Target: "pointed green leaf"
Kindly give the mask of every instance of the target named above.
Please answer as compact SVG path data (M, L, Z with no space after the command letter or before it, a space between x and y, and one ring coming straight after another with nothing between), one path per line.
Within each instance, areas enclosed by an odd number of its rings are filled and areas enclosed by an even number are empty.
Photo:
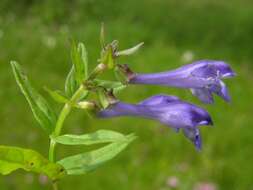
M142 42L133 47L128 49L116 52L116 56L127 56L133 54L138 51L141 46L143 46L144 42Z
M16 147L6 146L0 145L0 174L5 175L7 175L14 171L18 169L22 169L26 171L29 171L46 175L51 179L54 180L61 178L66 175L66 172L64 168L59 164L50 162L40 154L37 152L33 150Z
M49 92L48 93L52 98L53 99L57 102L60 103L65 103L69 102L68 98L67 98L58 91L54 91L46 87L44 87L45 91Z
M80 57L76 44L76 43L73 42L71 52L71 60L74 67L74 72L75 70L74 75L75 79L78 84L81 83L82 79L85 76L82 76L82 73L84 73L84 66L81 64Z
M127 85L124 85L117 87L113 89L113 93L116 95L122 91L126 89Z
M71 97L78 88L82 83L88 76L88 58L86 49L83 43L79 43L77 47L75 43L73 43L71 53L72 67L66 79L65 86L65 92L68 97Z
M125 140L112 143L101 148L88 152L81 154L76 155L65 158L59 161L58 163L64 167L69 175L77 175L84 174L97 168L113 158L117 155L128 146L129 143L133 141L136 137L132 135L129 135Z
M87 76L88 74L87 70L88 64L87 52L83 43L79 43L77 47L75 43L73 43L71 52L71 56L72 64L74 65L75 75L75 79L79 85L80 85Z
M96 79L93 81L97 84L95 85L108 89L112 89L114 94L118 94L118 93L123 90L128 86L124 84L123 84L120 82L115 81L111 81L105 80Z
M113 50L112 46L109 46L108 53L107 64L109 69L115 68L114 67L114 61L113 54Z
M109 89L108 88L110 89L119 88L120 88L124 86L126 86L120 82L112 81L105 80L95 79L94 81L98 87L99 86Z
M109 103L107 96L106 97L104 89L98 89L97 92L98 97L100 104L104 109L108 107Z
M82 76L84 73L84 78L85 80L88 76L88 56L87 51L84 44L83 43L79 43L78 46L78 52L80 57L80 61L81 63L79 64L83 65L83 66L84 72L83 70ZM83 82L83 81L84 80L80 81Z
M121 82L123 84L127 84L127 80L128 80L125 74L124 75L118 67L115 67L114 70L114 74L117 80Z
M102 51L101 59L100 62L107 65L109 69L110 69L114 68L114 62L113 53L113 49L112 45L108 45L105 50Z
M65 84L65 92L68 97L71 98L72 96L76 91L79 87L77 83L74 78L74 67L73 66L71 70L70 71L70 72L67 77ZM80 96L80 100L84 99L88 94L88 91L83 91L83 93L81 97Z
M75 70L73 65L66 79L65 84L65 92L68 97L71 97L75 92L78 88L78 84L76 80L75 79Z
M60 136L54 138L52 137L53 140L58 143L66 145L89 145L103 143L107 143L121 141L125 139L126 137L122 134L114 131L106 130L99 130L93 133L81 135L74 135L68 134Z
M52 108L49 105L45 99L33 88L29 82L27 77L22 70L19 64L14 61L11 61L11 64L16 81L21 90L28 102L31 108L34 115L34 116L41 126L41 127L50 133L53 129L55 125L56 121L56 115Z

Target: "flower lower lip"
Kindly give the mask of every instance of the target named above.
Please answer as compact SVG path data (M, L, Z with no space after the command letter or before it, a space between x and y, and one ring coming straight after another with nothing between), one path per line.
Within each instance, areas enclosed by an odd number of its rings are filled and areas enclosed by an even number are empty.
M199 125L207 125L208 123L208 121L202 121L197 124Z
M200 125L211 125L212 127L213 123L211 119L210 121L201 121L197 124Z
M234 73L227 73L223 75L222 74L222 78L228 78L236 76L236 73L232 72Z

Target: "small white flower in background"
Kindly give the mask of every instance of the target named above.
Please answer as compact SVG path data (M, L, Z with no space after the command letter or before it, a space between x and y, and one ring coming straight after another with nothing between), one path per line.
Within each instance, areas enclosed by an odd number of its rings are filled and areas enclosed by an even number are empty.
M4 31L0 29L0 40L4 35Z
M194 53L192 51L188 50L183 53L181 58L183 62L189 62L193 61L194 57Z
M171 176L167 179L166 183L168 187L173 188L173 189L178 187L180 183L178 178L175 176Z
M213 183L207 182L200 182L202 183L198 183L194 186L194 190L217 190L217 186Z
M50 36L44 36L42 39L42 43L49 48L53 49L54 47L55 49L56 43L56 39L54 37Z

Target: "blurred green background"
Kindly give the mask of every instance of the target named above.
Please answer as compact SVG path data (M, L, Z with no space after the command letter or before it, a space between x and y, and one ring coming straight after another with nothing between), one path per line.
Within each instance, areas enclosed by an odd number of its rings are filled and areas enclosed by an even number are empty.
M253 190L253 132L252 128L253 120L253 87L252 61L253 57L253 2L249 0L190 0L186 1L172 0L116 0L75 0L69 1L65 0L0 0L0 119L1 123L0 138L0 144L5 144L36 149L46 156L48 147L48 138L40 129L32 116L31 111L16 85L9 63L10 60L16 60L25 67L30 78L42 94L47 94L41 89L44 85L56 89L63 89L65 78L70 67L69 39L73 38L86 44L89 54L90 68L94 67L100 51L99 38L100 23L104 21L106 28L106 35L108 42L114 39L119 39L121 49L132 46L139 42L144 41L146 45L136 54L128 58L123 58L118 61L124 63L129 63L135 71L144 72L156 72L171 69L198 59L218 59L228 61L239 76L226 81L232 97L232 101L229 105L219 98L215 98L215 105L203 105L187 90L181 90L173 88L144 86L132 87L120 94L120 99L134 103L154 94L161 93L173 94L206 108L211 114L215 124L214 128L203 127L201 131L203 136L203 151L197 152L194 148L183 136L156 122L137 118L120 118L112 120L96 120L88 117L82 112L74 111L67 120L64 133L70 132L79 134L103 128L115 130L124 133L134 132L140 137L117 157L98 170L87 175L69 177L62 180L60 184L62 190L74 189L79 190L84 189L157 190L170 190L176 184L176 189L185 190ZM6 177L0 176L0 190L14 190L51 189L50 183L34 174L18 171ZM85 147L71 148L61 146L58 150L60 156L68 155L81 150L85 151ZM57 104L55 109L61 108Z

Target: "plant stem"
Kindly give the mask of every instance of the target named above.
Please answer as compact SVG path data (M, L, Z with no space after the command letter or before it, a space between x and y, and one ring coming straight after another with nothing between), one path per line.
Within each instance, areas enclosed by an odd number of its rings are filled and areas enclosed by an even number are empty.
M58 190L58 184L55 182L53 182L53 190Z
M70 103L66 103L61 111L57 121L56 124L56 126L54 132L51 134L55 137L59 136L61 132L63 125L64 122L69 113L70 113L71 109L71 105L72 103L76 103L81 96L84 91L85 90L83 85L81 85L77 91L75 93L70 100ZM56 142L51 139L50 140L49 155L49 159L51 162L55 162L55 152Z
M71 111L72 105L75 105L82 96L85 91L86 90L84 85L82 83L70 99L70 101L65 104L60 113L57 120L55 128L51 135L55 137L59 136L61 132L64 122L66 118L69 114ZM89 80L96 78L96 76L100 74L106 69L106 65L101 63L101 64L98 65L91 74L86 81ZM52 139L50 139L49 154L49 159L51 162L55 162L55 150L57 143ZM53 182L53 190L58 190L58 186L57 182Z

